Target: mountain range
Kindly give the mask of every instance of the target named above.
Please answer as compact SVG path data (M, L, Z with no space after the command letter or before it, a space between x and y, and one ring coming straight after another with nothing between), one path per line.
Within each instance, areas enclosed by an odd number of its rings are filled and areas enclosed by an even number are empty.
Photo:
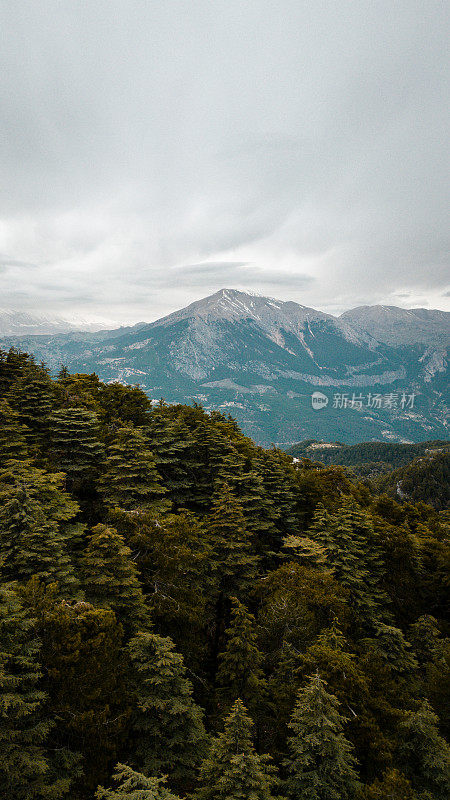
M285 446L309 438L352 443L370 440L411 442L448 437L448 372L447 353L450 336L450 313L424 309L407 310L389 306L361 306L336 317L293 302L285 302L231 289L224 289L154 322L105 331L42 331L40 335L13 335L0 329L0 348L13 346L34 354L37 360L44 360L54 372L64 363L71 372L96 372L102 380L139 383L154 401L164 398L168 402L192 402L233 415L255 441L266 446L272 442ZM312 403L313 392L320 398Z
M107 327L103 324L84 320L73 321L56 315L32 314L21 311L13 311L9 309L0 308L0 337L15 336L21 337L31 335L52 334L63 333L77 330L86 331L92 331Z

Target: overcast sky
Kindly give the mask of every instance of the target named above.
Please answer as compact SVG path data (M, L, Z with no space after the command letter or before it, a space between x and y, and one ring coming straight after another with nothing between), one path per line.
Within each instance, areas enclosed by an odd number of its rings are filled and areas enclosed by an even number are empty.
M0 307L103 317L116 322L151 320L225 286L252 290L336 313L356 305L376 303L450 309L448 254L448 54L450 5L443 0L135 0L1 0L0 89L1 119L0 172Z

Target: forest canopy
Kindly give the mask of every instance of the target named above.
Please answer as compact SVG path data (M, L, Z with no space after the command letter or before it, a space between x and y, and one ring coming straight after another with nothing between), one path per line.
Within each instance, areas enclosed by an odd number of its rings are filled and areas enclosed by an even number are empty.
M140 387L101 383L95 374L71 374L63 367L55 379L26 353L0 351L0 795L11 800L94 800L379 800L447 800L450 795L450 646L448 616L449 578L449 516L443 507L428 506L426 489L415 491L414 471L401 467L406 499L341 467L293 457L276 448L263 449L244 436L233 418L192 405L152 405ZM424 465L422 486L431 478Z

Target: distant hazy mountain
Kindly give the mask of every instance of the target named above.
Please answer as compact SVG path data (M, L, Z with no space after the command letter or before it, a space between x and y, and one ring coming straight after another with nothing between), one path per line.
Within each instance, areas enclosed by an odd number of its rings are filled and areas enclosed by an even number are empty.
M165 398L169 402L197 402L235 416L249 435L262 444L290 444L308 438L354 442L371 440L408 441L447 437L448 387L446 346L448 342L448 315L431 311L433 334L425 341L426 323L419 327L400 309L390 309L390 313L398 312L399 333L396 339L386 321L385 307L355 309L338 318L292 302L284 302L227 288L153 323L94 333L71 332L48 336L2 337L0 347L15 345L34 354L56 370L63 362L73 371L97 372L103 380L139 383L153 399ZM329 400L314 410L310 396L317 390Z
M44 315L30 314L19 311L14 311L7 309L0 309L0 337L13 336L44 335L62 333L79 330L88 331L93 331L105 327L100 324L87 322L82 320L75 322L67 320L62 317L51 315Z
M450 335L450 313L438 310L430 310L422 308L414 309L401 309L396 307L375 305L376 306L361 306L343 313L340 318L362 333L367 333L378 341L396 347L402 345L423 344L448 346Z

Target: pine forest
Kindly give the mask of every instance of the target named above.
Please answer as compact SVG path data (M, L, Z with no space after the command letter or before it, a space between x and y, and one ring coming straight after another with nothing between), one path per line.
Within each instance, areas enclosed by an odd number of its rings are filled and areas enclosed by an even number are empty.
M447 800L450 796L450 737L449 512L420 501L402 501L342 466L326 465L254 445L231 417L193 405L152 404L140 387L101 382L95 374L71 374L63 366L56 378L29 355L12 349L0 353L0 797L5 800L359 800Z

